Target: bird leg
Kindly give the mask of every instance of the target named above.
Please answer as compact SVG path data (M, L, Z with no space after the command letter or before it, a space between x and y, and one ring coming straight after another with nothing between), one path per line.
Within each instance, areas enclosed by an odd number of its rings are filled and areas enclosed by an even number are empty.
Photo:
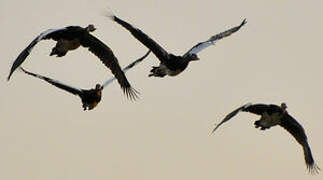
M84 111L86 111L89 106L87 103L83 103L83 105L82 106Z

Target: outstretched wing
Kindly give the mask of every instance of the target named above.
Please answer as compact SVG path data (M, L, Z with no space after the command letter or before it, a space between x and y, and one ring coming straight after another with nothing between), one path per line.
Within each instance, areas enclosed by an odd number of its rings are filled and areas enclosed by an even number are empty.
M318 173L318 172L320 169L315 163L313 158L312 155L310 147L307 141L307 136L306 136L304 128L291 116L287 113L286 113L280 124L280 126L281 126L286 130L296 139L298 143L302 145L304 153L305 161L308 169L310 173L314 174Z
M46 39L52 34L56 32L63 31L67 28L59 28L57 29L50 29L43 32L32 41L19 55L15 60L12 66L9 74L7 78L8 82L9 81L12 74L25 60L27 57L31 52L35 45L40 41L44 39Z
M251 103L247 103L249 104L246 104L238 108L230 113L218 124L216 126L211 133L211 134L215 132L215 131L218 127L232 118L241 111L251 106Z
M254 114L261 115L266 111L268 110L269 106L270 105L264 104L256 104L252 105L242 110L242 111L249 112Z
M149 50L144 56L136 60L124 68L123 70L124 74L126 72L133 67L138 64L149 55L151 51ZM113 77L109 79L102 85L102 89L112 82L117 78Z
M133 88L131 86L126 77L119 64L118 60L110 48L98 39L92 35L88 33L84 33L83 37L82 37L80 42L83 47L88 47L90 52L94 54L101 60L103 64L110 69L112 73L118 81L125 94L132 100L134 100L138 97L137 94L138 92Z
M78 88L73 87L62 83L58 81L41 75L30 72L21 67L20 68L23 72L27 74L38 78L44 80L53 85L57 87L66 91L75 95L79 95L82 94L82 90Z
M131 63L127 66L124 68L123 69L124 72L128 71L130 69L136 65L138 64L150 54L151 50L149 50L145 55Z
M139 41L152 51L157 57L160 61L162 61L169 58L168 57L169 55L167 51L164 49L156 42L143 32L139 29L134 27L130 24L119 18L114 15L111 16L112 21L113 20L125 28Z
M238 26L232 28L226 31L220 33L213 36L209 39L207 41L201 42L196 45L189 50L189 51L184 54L184 56L186 56L190 54L196 54L203 50L204 49L210 46L215 44L217 40L219 40L225 37L229 36L239 30L243 25L247 23L246 19L244 19L242 23Z

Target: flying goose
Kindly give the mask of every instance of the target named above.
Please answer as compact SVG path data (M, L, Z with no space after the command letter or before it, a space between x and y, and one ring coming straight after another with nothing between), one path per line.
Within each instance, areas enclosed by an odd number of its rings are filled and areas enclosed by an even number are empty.
M28 71L21 67L20 68L23 72L27 74L41 79L46 81L51 84L72 94L77 95L80 97L83 105L82 106L84 110L91 110L97 106L101 99L102 95L102 90L108 85L116 79L117 78L113 77L107 80L103 85L97 83L94 89L82 89L70 86L70 85L65 84L53 79L37 74ZM141 62L141 61L147 57L150 52L149 50L144 56L138 59L127 66L123 69L123 72L125 72Z
M24 61L31 52L35 45L42 40L47 40L51 39L57 41L56 46L51 50L50 56L57 55L57 57L61 57L65 55L68 51L76 49L80 46L82 46L86 48L100 59L105 66L110 69L118 81L125 94L127 94L128 97L133 98L136 96L136 92L131 86L121 68L117 59L110 48L101 41L94 36L89 33L96 30L95 26L91 24L84 28L79 26L70 26L62 28L54 29L50 29L43 32L32 41L19 55L14 62L11 68L9 75L7 79L9 81L12 74Z
M189 63L190 62L199 60L197 53L209 46L214 45L216 41L228 36L239 30L247 22L245 18L240 25L223 32L215 35L203 42L198 43L194 46L182 56L177 56L173 54L169 53L156 42L143 32L139 29L133 26L127 22L112 14L108 15L111 19L119 24L123 27L127 29L134 37L142 43L154 53L160 61L160 65L158 66L152 67L151 74L150 72L149 77L153 76L158 77L164 77L165 75L174 76L178 75L180 73L185 70Z
M232 118L241 111L248 112L261 116L260 120L255 121L254 124L256 128L260 127L262 131L263 130L268 129L273 126L279 125L289 132L303 148L304 153L305 161L308 171L312 174L317 174L321 169L316 165L312 156L311 150L309 145L307 141L307 137L303 128L287 111L287 107L286 103L281 103L281 106L276 105L272 104L266 105L268 104L254 104L248 103L238 108L232 112L227 115L220 123L216 125L212 132L213 134L218 127Z

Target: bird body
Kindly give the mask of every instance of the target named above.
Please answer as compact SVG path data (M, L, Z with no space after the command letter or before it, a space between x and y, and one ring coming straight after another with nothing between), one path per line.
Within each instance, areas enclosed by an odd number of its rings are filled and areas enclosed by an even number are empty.
M88 90L82 89L82 93L78 94L80 97L82 101L83 106L82 106L84 110L91 110L96 107L101 100L102 94L102 88L100 84L97 84L95 88L94 89L90 89Z
M151 71L150 72L149 77L153 76L158 77L163 77L167 75L170 76L175 76L179 74L185 70L188 67L189 61L184 61L182 57L180 56L176 56L172 54L168 55L172 58L165 60L167 61L160 62L159 66L153 66Z
M284 110L280 107L276 105L272 104L267 105L265 104L254 104L256 105L251 105L242 109L242 111L246 112L250 112L259 115L261 115L261 118L257 121L254 122L256 128L261 127L261 130L269 129L271 127L280 124L281 120L282 119L284 114Z
M159 66L154 66L150 72L149 77L153 76L156 77L163 77L167 75L170 76L175 76L179 74L185 70L190 62L199 60L197 53L209 46L213 44L218 40L228 36L237 31L246 23L246 19L238 26L230 29L226 31L213 36L209 40L199 43L193 47L187 52L182 56L177 56L167 52L166 50L162 48L159 44L149 37L149 36L139 29L133 26L127 22L114 15L109 16L112 20L116 22L126 29L139 41L153 52L160 62Z
M50 54L50 56L55 55L57 55L57 57L61 57L66 55L68 51L77 49L81 44L79 39L75 39L69 40L61 39L59 40L58 40L55 46L52 50Z
M212 133L221 125L226 122L232 118L241 111L248 112L261 116L260 120L255 121L254 124L256 128L260 127L262 131L274 126L279 125L289 132L303 148L304 156L306 165L310 173L317 173L320 169L315 163L312 155L310 147L308 143L304 128L287 112L287 106L284 102L280 106L272 104L266 105L268 104L253 104L249 103L236 109L230 113L213 129Z
M266 112L264 112L261 117L260 120L255 122L256 127L261 127L263 129L269 129L269 128L277 125L280 124L281 118L282 118L282 114L280 113L274 113L270 115Z

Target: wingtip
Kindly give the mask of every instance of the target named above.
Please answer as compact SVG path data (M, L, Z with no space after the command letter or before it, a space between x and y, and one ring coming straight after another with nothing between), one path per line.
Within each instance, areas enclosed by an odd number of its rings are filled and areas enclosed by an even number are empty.
M7 81L9 81L11 76L11 74L9 74L7 78Z
M215 123L216 127L211 131L210 135L214 134L214 133L218 127L217 123L216 125Z
M150 48L148 51L142 58L146 58L151 52Z
M20 70L25 72L26 71L23 67L19 67L19 71Z
M13 73L13 71L11 71L8 76L7 79L7 81L9 81Z
M151 50L148 50L143 56L136 60L137 61L139 62L146 58L151 52Z
M112 20L114 20L116 16L115 15L109 7L107 11L106 9L103 13L102 12L103 16L110 18Z
M319 174L319 173L321 170L317 164L316 163L312 163L314 164L307 165L308 172L312 175L316 175Z
M132 87L128 87L123 89L124 93L128 99L132 101L137 101L135 100L140 99L139 94L141 93Z
M19 70L25 73L29 74L31 72L29 72L22 67L19 67Z
M242 22L240 26L242 26L246 24L248 22L246 18L242 21Z

